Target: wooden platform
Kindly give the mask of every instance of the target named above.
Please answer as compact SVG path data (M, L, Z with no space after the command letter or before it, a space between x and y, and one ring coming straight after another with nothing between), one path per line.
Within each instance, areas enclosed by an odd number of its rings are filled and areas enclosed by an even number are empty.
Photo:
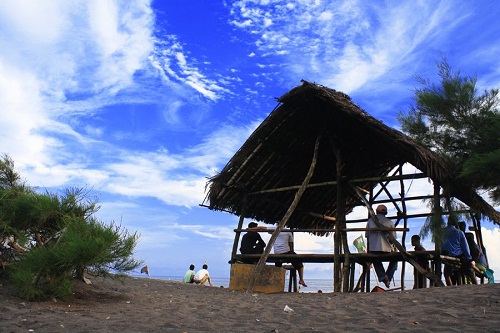
M334 254L270 254L266 262L289 262L292 260L299 260L306 263L308 262L315 263L334 263ZM401 261L405 261L402 252L392 252L390 253L381 254L361 253L353 253L349 254L350 262L353 262L361 264L369 262L371 263L376 262L385 262L393 260ZM425 258L431 261L437 253L434 251L419 252L411 251L406 252L416 258ZM249 259L259 260L261 256L257 254L255 255L246 255L238 254L235 257L236 260ZM345 262L345 254L340 254L340 261Z

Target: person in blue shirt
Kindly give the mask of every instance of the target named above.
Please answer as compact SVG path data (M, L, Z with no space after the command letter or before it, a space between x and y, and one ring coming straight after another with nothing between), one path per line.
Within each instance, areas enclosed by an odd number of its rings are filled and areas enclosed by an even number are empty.
M464 233L457 228L456 222L449 220L446 228L445 228L443 241L441 249L443 253L451 257L459 258L462 273L471 280L472 284L478 284L472 266L473 265L472 258L468 244ZM445 281L448 286L454 284L452 279L453 271L453 267L445 264L444 271Z

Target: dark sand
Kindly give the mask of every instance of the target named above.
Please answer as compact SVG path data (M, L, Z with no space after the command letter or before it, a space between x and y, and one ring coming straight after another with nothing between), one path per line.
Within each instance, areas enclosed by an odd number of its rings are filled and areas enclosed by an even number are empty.
M381 332L394 331L429 332L500 332L500 284L436 288L378 293L288 293L270 294L248 293L222 288L184 284L180 282L140 278L127 278L124 285L117 281L96 279L91 286L78 282L74 294L70 299L44 302L28 302L14 296L9 292L5 281L1 287L0 332L228 332ZM291 308L293 312L284 312L285 306Z

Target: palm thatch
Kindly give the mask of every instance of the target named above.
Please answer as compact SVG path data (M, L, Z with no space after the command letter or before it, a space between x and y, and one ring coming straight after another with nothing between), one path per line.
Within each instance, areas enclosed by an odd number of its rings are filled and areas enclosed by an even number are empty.
M209 189L205 201L210 209L225 211L270 224L275 224L282 218L293 200L298 187L302 183L311 163L316 139L321 136L316 168L310 182L287 226L304 229L330 229L335 223L320 216L336 216L337 195L336 180L348 181L385 176L395 167L405 163L411 163L435 182L446 188L449 193L477 212L500 225L500 214L484 201L473 189L462 183L441 158L400 132L383 124L355 105L346 94L318 85L304 82L278 99L279 104L246 141L219 174L210 179L207 185ZM361 203L355 192L347 192L345 196L345 215ZM338 178L336 165L338 155L342 161L341 178ZM369 191L373 183L366 182L356 185Z

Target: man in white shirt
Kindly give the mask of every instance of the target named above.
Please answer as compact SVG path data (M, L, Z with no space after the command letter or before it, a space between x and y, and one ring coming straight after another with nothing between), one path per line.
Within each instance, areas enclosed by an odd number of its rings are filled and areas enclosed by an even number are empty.
M388 253L394 251L384 231L366 231L365 236L368 241L368 253ZM398 262L396 261L390 261L387 270L385 270L382 262L375 262L373 263L379 282L383 282L388 289L390 285L390 283L397 268ZM386 217L387 211L387 207L384 205L379 205L376 209L377 219L385 228L394 228L395 226L393 222ZM367 222L366 228L379 228L372 217ZM391 231L392 235L396 237L396 231Z
M274 244L274 254L297 254L293 250L293 234L290 232L281 232L277 237ZM299 284L305 287L308 287L304 281L303 276L304 266L302 262L297 260L294 260L290 262L297 271L299 275Z
M194 277L194 281L196 284L200 284L203 285L208 281L210 286L214 286L213 285L210 278L208 270L208 265L206 264L204 264L202 268L202 269L197 272L196 273Z

